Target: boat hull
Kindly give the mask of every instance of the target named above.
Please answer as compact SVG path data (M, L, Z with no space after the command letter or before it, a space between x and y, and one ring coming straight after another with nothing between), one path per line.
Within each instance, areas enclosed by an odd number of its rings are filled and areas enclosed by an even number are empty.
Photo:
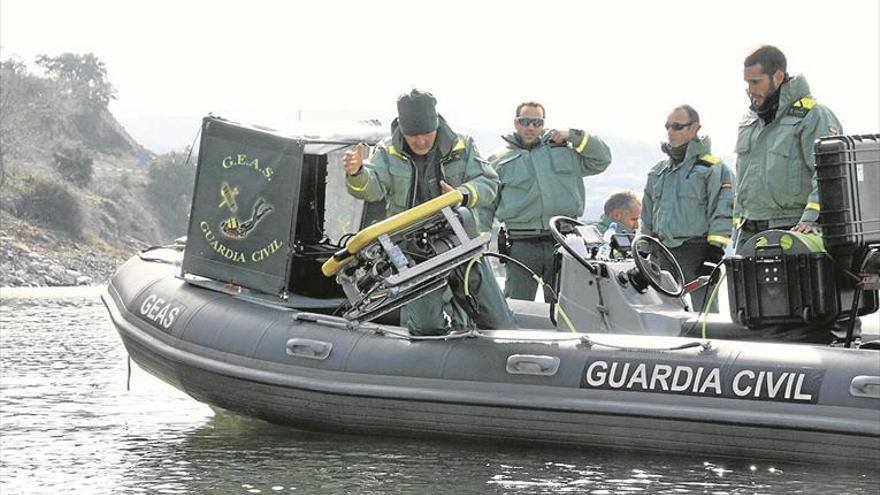
M525 330L488 332L479 337L441 341L414 341L393 337L371 328L351 329L333 317L313 317L288 307L264 305L242 297L205 289L177 279L172 265L134 259L123 266L111 282L103 299L131 358L144 369L200 401L232 412L306 429L348 433L542 443L582 447L648 450L688 455L731 456L758 459L860 463L876 467L880 460L880 398L853 395L851 389L854 378L880 376L880 356L877 352L779 344L718 341L678 349L681 345L706 343L681 338L598 335L599 345L588 336ZM657 379L658 370L705 369L705 380ZM291 342L328 344L328 352L302 353ZM554 358L558 369L543 369L539 358ZM775 371L775 383L760 386L755 377L763 372L765 383ZM532 356L521 369L511 365L519 356ZM729 396L731 382L741 396ZM718 369L716 382L709 375Z

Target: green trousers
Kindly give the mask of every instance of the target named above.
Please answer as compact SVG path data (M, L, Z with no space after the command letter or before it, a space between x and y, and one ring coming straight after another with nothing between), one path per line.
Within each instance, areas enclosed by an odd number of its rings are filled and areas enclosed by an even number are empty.
M552 284L556 276L556 270L554 264L554 256L556 245L551 237L528 239L510 239L510 256L526 265L544 280L548 284ZM507 270L504 295L509 298L534 301L537 290L538 283L529 273L513 263L508 262L505 266ZM552 300L552 294L545 287L544 292L544 300L548 302Z
M412 335L442 335L454 329L474 328L487 329L512 329L518 326L486 259L474 263L470 269L467 294L465 293L464 280L467 264L452 271L448 279L448 287L434 292L412 302L401 308L401 325L406 326Z
M684 283L687 283L697 278L703 263L706 258L707 251L709 246L707 241L703 238L692 238L681 245L677 247L669 249L673 256L678 262L684 276ZM704 310L706 300L710 291L714 288L707 285L690 293L692 303L694 311L699 312ZM716 297L707 312L712 313L718 313L718 297L716 293ZM668 269L665 263L661 263L661 266ZM720 287L719 291L724 289Z

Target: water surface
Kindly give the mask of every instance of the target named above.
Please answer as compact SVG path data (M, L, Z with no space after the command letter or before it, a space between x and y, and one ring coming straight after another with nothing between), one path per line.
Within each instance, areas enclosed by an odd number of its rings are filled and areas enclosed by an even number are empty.
M451 494L496 493L675 494L880 493L879 466L805 465L619 452L401 439L305 432L230 415L215 415L212 410L132 365L129 380L126 354L99 298L98 288L4 289L0 289L0 363L0 490L1 494L82 493L218 493L222 494L273 493L447 493Z

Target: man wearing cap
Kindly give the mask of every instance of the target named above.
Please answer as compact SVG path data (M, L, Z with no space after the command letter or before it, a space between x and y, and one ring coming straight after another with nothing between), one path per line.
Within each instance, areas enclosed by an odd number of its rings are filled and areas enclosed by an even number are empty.
M611 161L611 150L600 138L577 129L544 131L545 110L542 104L530 101L517 106L514 122L515 132L503 137L508 146L492 155L490 161L500 180L498 195L487 207L478 209L480 229L490 230L494 217L503 223L507 234L509 254L527 266L545 281L551 283L555 277L554 255L555 245L549 230L549 221L553 216L562 215L577 218L583 214L585 199L583 177L600 173L608 167ZM529 273L512 263L507 263L507 274L504 292L507 297L526 300L534 300L538 283ZM544 290L545 301L549 301L549 291Z
M724 256L724 247L729 244L732 227L733 179L731 169L711 153L711 142L708 136L697 136L701 126L697 111L689 105L682 105L675 108L667 117L665 125L668 141L662 144L661 148L668 158L659 162L649 171L642 202L641 233L657 238L671 253L679 263L686 283L702 275L711 275ZM694 308L703 311L709 287L704 286L691 293ZM714 301L710 311L717 312L717 301Z
M817 232L820 207L812 144L819 137L842 133L841 125L832 110L814 100L804 76L788 76L786 56L777 48L766 44L754 50L744 59L744 78L751 103L749 111L739 125L736 153L737 186L734 215L740 230L737 243L737 248L758 232L770 229L786 229L806 233Z
M343 162L348 192L355 197L368 201L385 200L389 217L454 189L460 191L464 197L463 205L472 209L492 201L497 192L497 175L479 155L472 138L454 132L436 110L436 99L429 93L414 89L409 93L401 95L397 101L398 117L391 124L391 138L376 149L369 161L365 163L362 145L344 155ZM513 317L487 263L479 261L471 271L469 285L476 288L472 302L467 300L462 291L463 269L455 270L449 279L450 288L427 295L401 308L401 322L415 335L435 335L445 333L451 329L477 326L481 328L515 328Z

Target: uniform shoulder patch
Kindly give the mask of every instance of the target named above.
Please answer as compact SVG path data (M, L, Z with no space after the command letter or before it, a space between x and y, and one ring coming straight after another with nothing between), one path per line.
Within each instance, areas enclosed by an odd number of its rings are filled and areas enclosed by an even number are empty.
M388 145L385 149L385 150L388 154L399 158L405 160L406 158L404 154L397 150L397 148L393 145Z
M721 160L717 157L709 153L706 154L702 155L698 158L697 163L703 165L708 166L712 166L716 164L720 163Z
M807 97L803 97L792 104L787 113L789 115L800 117L805 117L816 104L816 102L813 98Z
M800 106L808 109L808 110L813 108L815 106L816 102L813 98L809 97L804 97L793 104L796 106Z

